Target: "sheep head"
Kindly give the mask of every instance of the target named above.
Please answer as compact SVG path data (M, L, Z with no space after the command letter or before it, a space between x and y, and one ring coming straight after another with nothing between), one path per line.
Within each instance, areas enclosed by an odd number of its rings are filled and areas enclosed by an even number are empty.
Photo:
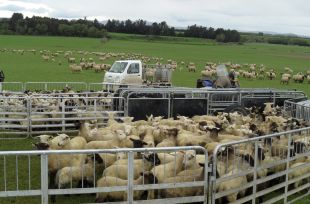
M144 157L145 159L152 164L156 166L161 164L161 162L159 158L157 153L150 153L152 154L144 155Z
M129 138L133 143L134 148L141 148L145 145L147 145L147 143L139 139L136 139L131 137Z

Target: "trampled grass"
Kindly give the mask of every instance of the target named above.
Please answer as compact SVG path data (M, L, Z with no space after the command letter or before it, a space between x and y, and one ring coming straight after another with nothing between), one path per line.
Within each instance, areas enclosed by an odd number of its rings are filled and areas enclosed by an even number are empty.
M295 72L308 70L310 66L310 48L306 47L274 45L264 44L247 44L243 45L229 44L218 44L208 40L187 38L159 38L118 34L111 34L112 39L103 43L100 39L59 37L8 36L0 36L0 50L5 48L10 49L22 49L27 50L31 49L56 51L58 50L67 51L65 50L86 51L140 53L147 56L162 57L166 60L169 59L186 62L195 62L199 69L196 73L189 73L185 67L181 70L177 69L173 74L173 84L176 86L187 86L194 87L196 83L196 79L200 77L200 70L202 70L205 63L209 61L214 62L253 63L266 65L269 68L274 68L278 73L277 79L273 81L267 80L247 80L240 78L242 87L264 87L302 90L310 97L309 83L297 84L292 82L288 85L281 85L279 77L280 73L284 71L283 68L287 66L291 67ZM35 55L27 52L23 55L10 52L0 52L0 69L3 69L6 77L4 81L52 81L65 82L69 81L98 82L102 82L103 73L96 73L92 70L83 71L82 73L71 73L68 68L68 63L62 55L55 58L55 62L44 62L39 53ZM24 150L31 149L31 140L26 140L0 141L0 150ZM64 197L60 198L57 203L68 203L93 202L93 197L77 196L69 197ZM40 203L40 198L11 198L5 199L1 198L0 203ZM32 163L32 168L34 168L34 177L39 183L39 158L33 158ZM28 175L27 171L21 171L19 176L21 180L26 179ZM0 182L2 182L2 169L3 159L0 157ZM14 158L12 158L11 171L11 178L14 178ZM297 203L304 204L310 202L309 197ZM27 161L21 161L20 165L27 167ZM117 58L112 58L103 63L111 63ZM11 189L15 187L15 181L10 184ZM28 184L23 182L20 184L25 186ZM62 65L57 65L60 60ZM93 55L88 55L87 57L93 57ZM81 56L76 55L77 59ZM98 61L98 58L93 58Z

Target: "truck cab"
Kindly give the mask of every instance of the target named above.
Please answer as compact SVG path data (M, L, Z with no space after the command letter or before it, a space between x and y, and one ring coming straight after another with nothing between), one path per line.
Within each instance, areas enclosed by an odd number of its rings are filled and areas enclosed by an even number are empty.
M139 60L122 60L120 61L115 61L110 70L106 72L104 78L103 82L111 83L124 84L141 84L143 83L142 74L142 62Z

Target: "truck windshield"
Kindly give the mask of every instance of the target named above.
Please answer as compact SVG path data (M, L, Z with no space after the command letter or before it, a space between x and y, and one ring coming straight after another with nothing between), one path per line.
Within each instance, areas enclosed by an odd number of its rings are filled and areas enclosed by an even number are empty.
M109 71L109 72L116 73L123 73L128 63L129 62L115 62L112 66L110 70Z

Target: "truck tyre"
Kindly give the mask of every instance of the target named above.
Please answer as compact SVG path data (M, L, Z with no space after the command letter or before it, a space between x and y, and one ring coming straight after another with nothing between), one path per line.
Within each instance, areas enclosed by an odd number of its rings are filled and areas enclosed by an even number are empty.
M230 113L237 112L243 115L244 116L248 115L250 112L243 107L239 105L232 105L230 106L226 108L225 108L223 112Z

